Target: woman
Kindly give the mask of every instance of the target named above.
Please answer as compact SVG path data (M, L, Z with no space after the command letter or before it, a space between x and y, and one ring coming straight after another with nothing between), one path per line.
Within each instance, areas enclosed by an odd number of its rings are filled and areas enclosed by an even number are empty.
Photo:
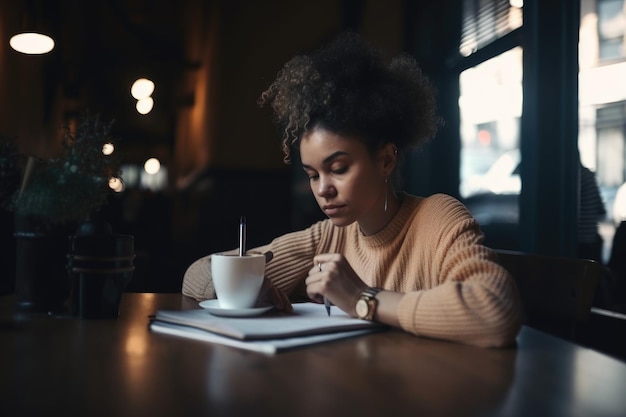
M462 204L450 196L440 194L425 198L395 191L391 178L397 167L399 156L412 146L419 145L433 136L438 123L432 88L412 58L403 54L386 66L379 53L354 34L346 34L312 56L297 56L287 63L274 82L261 96L259 104L272 106L278 124L284 133L283 149L287 163L297 151L317 202L328 218L304 230L278 237L268 245L253 250L273 254L267 265L266 275L273 291L272 299L277 308L290 309L288 298L303 292L312 300L321 303L325 298L350 315L387 324L416 335L490 347L506 346L514 341L520 325L520 304L512 277L497 262L495 254L481 244L483 236L476 222ZM191 265L184 277L183 294L199 299L215 298L210 276L209 257L204 257Z

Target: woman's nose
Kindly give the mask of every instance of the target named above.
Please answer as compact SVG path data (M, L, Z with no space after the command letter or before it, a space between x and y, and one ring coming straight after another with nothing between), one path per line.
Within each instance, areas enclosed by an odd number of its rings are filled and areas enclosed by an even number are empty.
M328 177L320 176L320 178L318 184L318 188L317 192L320 197L324 197L333 196L335 192L334 186Z

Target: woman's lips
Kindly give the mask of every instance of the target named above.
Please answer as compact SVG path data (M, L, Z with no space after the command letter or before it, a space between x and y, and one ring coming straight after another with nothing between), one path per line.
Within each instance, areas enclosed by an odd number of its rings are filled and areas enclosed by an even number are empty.
M345 206L346 205L325 205L324 207L323 205L323 210L326 214L327 216L332 217L338 214Z

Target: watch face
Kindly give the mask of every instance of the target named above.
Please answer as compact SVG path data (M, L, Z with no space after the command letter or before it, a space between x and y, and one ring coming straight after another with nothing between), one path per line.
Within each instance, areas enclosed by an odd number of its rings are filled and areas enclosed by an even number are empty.
M361 299L357 302L355 309L357 314L360 318L363 318L367 316L369 308L368 304L365 300Z

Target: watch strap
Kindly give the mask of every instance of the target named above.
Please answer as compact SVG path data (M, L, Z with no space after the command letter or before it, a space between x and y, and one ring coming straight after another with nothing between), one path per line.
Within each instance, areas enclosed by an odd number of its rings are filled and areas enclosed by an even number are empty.
M364 290L361 296L363 297L374 298L379 292L383 290L382 288L374 287L368 287L368 288Z

